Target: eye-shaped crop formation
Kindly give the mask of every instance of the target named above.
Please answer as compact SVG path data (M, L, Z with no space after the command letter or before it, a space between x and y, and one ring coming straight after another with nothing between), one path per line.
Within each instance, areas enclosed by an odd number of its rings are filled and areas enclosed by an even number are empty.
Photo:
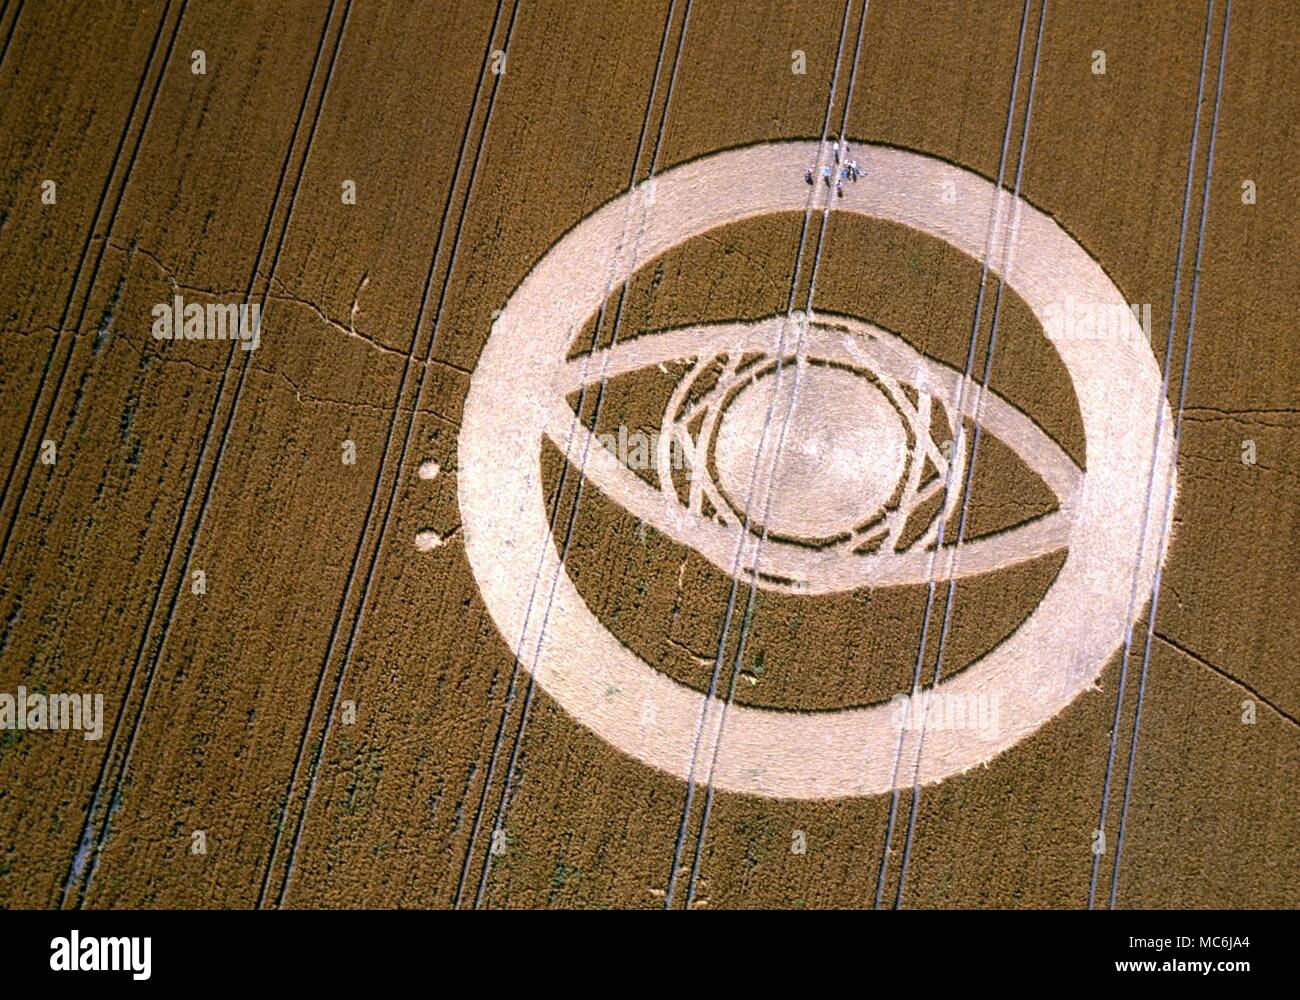
M789 142L727 150L658 175L652 204L641 190L618 198L579 223L541 258L502 310L472 378L460 432L458 488L467 556L497 628L535 678L570 714L625 753L685 780L696 757L713 761L709 778L717 788L773 797L822 798L880 793L900 784L935 782L988 760L1023 739L1092 685L1151 592L1167 534L1143 529L1146 496L1174 485L1171 423L1156 361L1123 296L1096 262L1053 219L970 172L908 151L854 144L869 183L837 209L908 226L942 240L1000 275L1035 315L1070 376L1083 423L1088 470L1084 473L1023 413L955 371L918 354L898 337L855 318L825 315L800 326L794 313L760 321L668 330L572 358L573 339L611 294L643 265L700 232L771 213L807 210L810 199L835 196L790 183L818 153L815 143ZM723 703L661 674L622 644L588 609L562 564L550 531L540 468L543 435L615 502L730 574L759 574L759 585L816 593L972 576L1058 549L1067 552L1053 585L1012 636L933 689L944 696L996 698L1003 725L986 739L946 730L901 733L889 704L822 712L794 712L731 704L722 728ZM907 524L961 472L967 420L1011 446L1060 498L1054 513L958 546L937 546L934 525L952 511L949 497L921 528ZM637 478L595 440L565 400L574 390L669 358L693 364L663 416L657 486ZM1075 336L1054 307L1067 295L1121 316L1120 329L1105 339ZM688 483L677 482L663 455L685 436L699 463Z
M557 408L547 431L574 456L587 452L584 471L607 495L681 544L695 548L721 570L755 576L760 586L811 593L907 584L987 572L1066 546L1082 473L1057 444L1023 413L961 373L925 357L897 336L850 317L776 318L761 321L688 328L635 338L593 357L574 358L565 365L566 393L600 376L609 378L669 359L691 363L667 404L658 441L658 491L620 467L615 457L591 443L585 427ZM964 417L1014 447L1059 498L1059 509L1018 529L934 555L940 525L953 514L966 461ZM684 485L669 459L673 448L690 457ZM775 352L799 342L804 352L776 365Z

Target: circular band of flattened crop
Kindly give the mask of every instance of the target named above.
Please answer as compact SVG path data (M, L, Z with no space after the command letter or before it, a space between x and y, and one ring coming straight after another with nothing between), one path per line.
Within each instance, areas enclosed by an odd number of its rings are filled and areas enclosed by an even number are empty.
M1091 303L1113 316L1123 313L1126 300L1097 263L1053 219L973 173L919 154L862 144L853 147L865 174L833 208L914 227L999 270L1037 317L1070 373L1085 427L1088 468L1072 507L1067 556L1052 588L1018 630L998 647L934 689L939 695L982 699L995 707L996 725L979 729L902 729L894 704L808 714L730 705L722 728L723 703L660 674L620 643L585 605L560 561L548 524L540 467L542 439L566 386L565 363L572 339L607 296L639 266L702 232L755 216L806 210L810 196L802 171L819 157L818 143L785 141L723 152L672 169L655 178L652 206L639 190L614 200L583 220L542 257L501 311L472 378L459 438L458 485L466 554L497 629L546 691L581 724L643 763L687 780L694 760L710 761L714 787L753 795L810 799L877 794L898 785L935 782L987 761L1030 735L1092 685L1148 597L1163 553L1161 524L1143 529L1149 488L1162 497L1173 474L1171 422L1155 357L1136 322L1103 338L1075 337L1057 318L1062 300ZM818 185L811 196L820 201L831 194Z

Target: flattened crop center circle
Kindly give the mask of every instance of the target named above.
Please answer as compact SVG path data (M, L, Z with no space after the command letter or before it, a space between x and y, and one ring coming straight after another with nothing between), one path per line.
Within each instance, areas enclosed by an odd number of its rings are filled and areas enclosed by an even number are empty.
M802 375L796 400L794 378L769 376L761 378L741 389L723 413L715 447L720 488L737 512L744 513L754 477L755 464L759 464L758 483L774 485L759 490L750 510L752 523L791 537L822 538L850 530L876 513L893 493L905 466L908 439L900 417L881 392L859 375L835 368L812 368ZM776 462L783 429L784 445Z
M802 169L818 157L817 143L787 142L727 151L669 170L657 178L653 207L636 192L617 198L582 221L543 256L502 309L471 379L459 437L458 486L466 553L487 607L501 634L547 692L580 723L637 760L686 779L694 759L712 763L712 784L722 789L769 797L826 798L880 793L900 784L935 782L986 761L1026 738L1093 683L1123 638L1135 578L1139 609L1151 593L1163 532L1141 530L1149 483L1161 496L1173 470L1171 429L1158 366L1137 324L1103 341L1071 339L1048 320L1064 297L1123 313L1126 300L1097 263L1047 215L1002 193L982 177L935 159L896 149L854 145L868 177L833 207L902 224L933 235L978 261L992 244L990 268L999 270L1010 221L1016 230L1014 266L1005 278L1039 319L1071 375L1083 418L1089 467L1084 488L1074 504L1071 543L1055 584L1017 632L981 659L937 687L943 696L997 698L1000 726L993 735L938 729L900 735L896 708L888 704L823 713L799 713L730 705L722 728L720 703L659 673L621 644L585 605L561 563L550 533L540 471L541 437L574 335L603 302L612 275L615 288L642 265L699 233L756 216L806 210L809 196Z

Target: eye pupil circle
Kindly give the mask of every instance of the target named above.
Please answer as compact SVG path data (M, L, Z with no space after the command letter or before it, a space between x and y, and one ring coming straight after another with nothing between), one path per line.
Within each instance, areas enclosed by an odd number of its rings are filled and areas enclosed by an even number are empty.
M715 451L720 489L739 514L745 512L746 498L751 496L750 524L786 536L814 540L835 536L871 519L893 495L904 470L908 448L906 431L896 410L873 384L862 376L836 368L809 365L798 371L793 361L742 388L721 415ZM753 483L770 484L770 497L751 489ZM772 470L778 452L781 456L773 481Z

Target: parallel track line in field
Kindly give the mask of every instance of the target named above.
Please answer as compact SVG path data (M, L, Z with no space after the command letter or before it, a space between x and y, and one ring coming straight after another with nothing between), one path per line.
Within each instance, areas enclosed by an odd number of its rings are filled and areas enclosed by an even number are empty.
M664 910L671 910L697 785L696 773L709 705L714 701L719 684L728 637L735 610L741 574L741 564L752 518L752 500L756 492L761 463L756 459L742 519L738 525L738 540L730 578L728 597L708 689L697 719L682 811L664 894ZM767 410L755 455L762 455L780 392L785 356L785 338L794 314L809 232L818 190L815 176L821 172L815 169L814 179L805 207L800 237L797 247L785 318L781 326L775 353L773 399ZM846 0L841 24L820 137L817 167L821 167L835 102L853 0ZM827 219L834 196L834 188L828 188L814 259L814 272L820 253ZM804 327L800 326L796 356L801 351ZM796 362L795 384L797 388L798 366ZM864 21L867 0L864 0ZM773 475L777 463L773 461Z
M758 575L762 549L767 539L772 505L780 462L784 455L790 418L796 409L803 367L803 340L806 324L800 327L795 353L795 365L790 404L783 415L762 509L761 527L755 551L746 600L726 694L721 711L705 784L705 797L687 882L686 908L690 909L694 903L703 861L703 852L715 793L714 780L718 755L730 706L734 700L747 642L754 616L758 589ZM869 9L869 0L863 0L844 104L837 135L845 138ZM804 309L807 316L811 317L817 280L834 202L834 189L828 189L826 205L823 210ZM779 383L783 352L778 351L775 388L765 423L770 421L779 397ZM756 488L760 463L756 461L750 489L751 497ZM719 642L719 651L724 650L729 636L725 627ZM745 524L749 523L750 496L746 498ZM762 455L761 441L756 455ZM822 148L826 138L823 134Z
M144 93L172 5L172 0L168 0L155 32L144 68L140 74L133 100L86 233L82 248L28 414L0 494L0 511L10 495L10 489L23 456L58 349L67 333L67 348L37 440L44 439L55 411L76 345L77 337L96 284L106 249L127 189L137 154L149 123L161 83L188 0L183 0L167 51L117 194L107 220L104 233L75 322L69 331L67 325L90 251L117 173L123 150L130 136L141 97ZM13 533L21 512L37 462L35 450L28 464L0 545L0 566L4 563ZM21 4L14 19L21 13Z
M1168 399L1180 293L1186 233L1194 187L1196 158L1215 0L1207 0L1206 14L1199 81L1193 111L1193 119L1182 210L1175 257L1169 322L1166 336L1161 394L1162 403ZM1150 527L1155 487L1158 447L1153 448L1136 561L1130 591L1126 627L1097 826L1104 840L1113 772L1116 758L1133 637L1133 624L1137 614L1137 596L1141 559ZM1094 845L1091 867L1088 900L1089 910L1094 906L1102 856ZM1164 425L1164 404L1157 407L1153 441L1158 445Z
M307 786L274 905L282 906L287 896L309 810L317 785L321 755L331 731L343 684L361 626L400 484L441 321L462 231L502 77L495 73L483 125L478 137L457 219L429 340L417 382L416 391L383 514L377 530L360 596L333 685L329 708L324 717L323 728L308 770ZM499 2L489 37L442 218L412 336L412 358L428 305L450 210L458 182L499 24L503 4ZM291 779L289 797L296 782L337 638L341 616L336 622L321 669ZM340 608L340 617L346 605L364 549L364 542L382 478L382 467L354 557ZM402 390L397 394L385 446L385 463L391 447L404 391L405 376ZM258 905L264 905L280 834L278 830L268 861ZM502 50L508 52L521 0L516 0L512 9Z
M94 877L149 700L157 670L185 581L184 571L179 572L162 627L145 673L144 688L127 738L126 747L93 849L90 841L95 823L95 816L120 729L148 644L148 638L184 525L194 497L223 398L230 365L239 347L238 340L232 340L195 464L137 652L86 819L86 825L64 891L64 903L75 881L83 880L76 905L83 903ZM250 278L244 305L250 304L302 122L313 90L338 0L331 0L318 42L312 69L295 124ZM292 215L347 23L352 0L347 2L305 146L260 302L265 307ZM245 357L181 566L188 566L196 546L233 425L249 364L247 351ZM91 867L82 880L81 873L87 858Z
M1173 436L1173 464L1176 469L1191 364L1199 286L1211 187L1215 145L1223 88L1232 0L1226 0L1219 54L1219 64L1202 196L1183 362ZM1135 764L1137 756L1142 709L1147 683L1152 641L1156 625L1163 568L1163 564L1157 566L1147 622L1137 699L1124 786L1120 820L1112 868L1109 907L1114 910L1117 901L1119 873L1128 817ZM1166 488L1161 525L1161 543L1157 551L1163 552L1167 544L1174 501L1176 476L1171 474Z
M1041 0L1033 60L1029 79L1018 160L1016 169L1012 204L1015 214L1010 229L1012 235L1018 231L1017 220L1020 208L1020 195L1047 9L1047 0ZM906 834L893 907L901 908L921 794L919 773L924 744L925 727L933 702L928 702L922 717ZM1002 294L1012 270L1014 243L1009 240L1006 245L998 277L989 341L986 348L977 409L981 405L990 382L1002 304ZM982 424L977 414L973 422L972 449L961 492L962 502L956 538L954 560L958 558L965 535L969 512L969 503L982 432ZM941 681L943 657L955 602L956 573L949 575L931 685L935 688ZM942 524L936 551L942 544Z
M0 46L0 68L2 68L18 23L24 8L25 0L18 0L14 15L4 40L3 46ZM0 10L0 22L2 22L9 6L9 0L5 0L4 6Z
M512 660L511 674L488 765L481 787L452 907L459 908L464 897L475 846L518 689L521 660L517 651ZM590 350L583 361L584 378L565 443L564 457L553 498L548 528L553 537L571 464L570 455L573 434L585 406L588 391L585 375L607 315L606 304L614 288L618 256L611 259L602 302L593 330ZM631 199L640 171L640 163L654 110L660 77L678 1L670 0L653 76L629 178L628 190L629 204L624 217L622 246L626 244L635 208ZM510 756L498 804L494 812L493 830L500 829L508 805L511 783L535 691L536 675L530 671L519 721L514 734ZM650 162L647 180L653 177L689 19L692 0L687 0L660 124ZM560 553L560 567L567 556L581 499L587 453L584 449L576 474L576 488ZM534 575L517 650L523 648L538 595L542 572L540 561ZM474 907L481 906L485 895L492 854L485 853L475 893ZM611 345L616 343L628 288L623 284L611 329ZM605 371L603 367L591 419L594 427L599 418L605 393ZM536 647L540 651L549 618L550 602L548 598ZM635 269L636 251L634 246L631 271ZM554 596L554 579L549 597Z
M1024 0L1018 35L1017 51L995 186L995 195L990 212L988 237L981 271L962 381L958 399L957 414L963 413L965 393L971 377L983 311L989 268L997 228L998 216L1020 79L1030 5L1030 0ZM879 909L881 905L900 796L898 778L904 741L901 733L895 761L894 778L872 908ZM919 690L935 594L934 563L942 543L944 520L941 510L934 556L930 560L927 594L911 685L911 691ZM944 496L951 494L954 463L950 464L945 479ZM952 452L956 455L958 446L965 448L958 423L958 439Z

